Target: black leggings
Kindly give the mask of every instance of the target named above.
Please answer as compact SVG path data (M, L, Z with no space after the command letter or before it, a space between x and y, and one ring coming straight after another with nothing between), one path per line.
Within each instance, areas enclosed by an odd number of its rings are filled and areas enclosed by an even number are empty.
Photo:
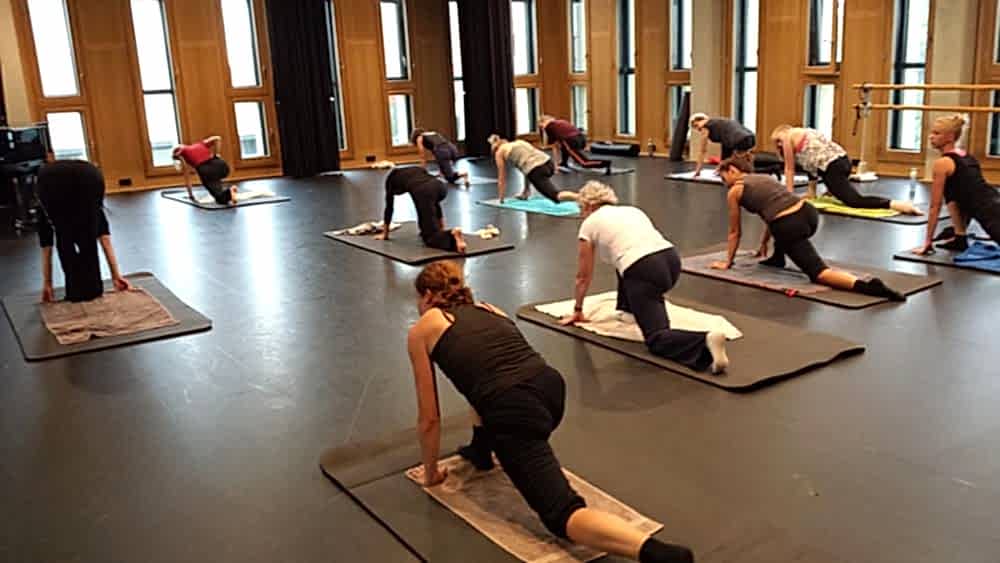
M724 160L732 156L736 151L747 152L753 149L756 145L756 140L754 135L750 135L733 146L722 144L721 153L721 159Z
M779 262L783 260L786 255L815 283L818 279L819 274L828 267L819 255L809 239L816 232L818 225L818 211L811 205L805 202L798 211L779 218L770 223L768 227L774 239L774 254L772 258Z
M436 146L432 152L438 165L439 171L444 178L450 183L454 183L458 181L460 177L458 173L454 168L454 163L458 158L457 148L451 143L443 143Z
M213 158L199 165L196 169L202 184L207 191L212 195L216 202L223 205L229 203L231 199L231 192L223 186L222 180L228 176L230 172L229 166L225 161L218 157Z
M558 537L567 538L566 525L573 512L586 506L586 502L570 485L548 441L549 437L563 418L565 402L565 384L560 373L548 366L543 372L502 392L495 398L477 408L494 451L508 477L529 505L538 515L548 530Z
M555 172L555 167L551 160L545 163L535 167L526 175L528 182L543 195L552 201L558 203L558 195L559 191L550 180Z
M855 208L873 208L877 209L890 208L891 200L878 196L862 196L849 181L851 170L851 161L844 155L828 164L825 171L821 171L820 175L827 187L828 191L847 206Z
M681 260L675 248L669 248L643 257L627 268L623 275L619 273L617 309L633 314L641 330L647 346L653 354L676 361L695 370L700 371L707 369L712 360L705 341L706 332L671 329L664 303L664 294L676 284L681 271Z
M436 180L422 183L410 192L417 213L420 236L426 246L448 251L457 251L457 243L452 233L448 230L442 229L443 215L440 203L447 196L448 190L447 186Z
M587 140L585 135L581 133L577 136L559 141L561 152L561 159L560 166L566 167L570 156L581 167L590 169L605 168L609 168L612 164L610 160L596 159L590 157L584 154Z

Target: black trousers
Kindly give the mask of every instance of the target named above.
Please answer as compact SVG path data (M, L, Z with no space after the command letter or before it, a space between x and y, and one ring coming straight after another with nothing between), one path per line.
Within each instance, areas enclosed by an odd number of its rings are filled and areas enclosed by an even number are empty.
M1000 190L987 186L980 189L972 189L959 185L957 190L950 190L946 186L944 195L946 203L957 203L962 214L966 221L973 219L977 221L994 241L1000 242Z
M732 146L722 144L721 153L721 159L724 160L728 158L738 151L745 152L752 150L756 145L756 139L754 135L746 137L738 143Z
M891 200L878 196L867 196L861 195L849 180L851 172L851 162L845 155L828 164L827 169L820 174L829 191L842 202L849 207L858 208L873 208L877 209L890 208Z
M460 177L454 167L454 163L459 157L457 149L453 143L443 143L436 146L433 151L437 165L441 174L448 182L453 183L457 182Z
M811 205L805 202L799 210L789 215L781 217L770 223L768 227L774 239L774 257L787 255L813 282L817 281L820 273L828 267L819 255L809 239L816 231L818 227L818 211Z
M562 420L565 404L565 383L560 373L549 366L541 373L500 393L486 404L479 406L478 411L492 446L505 472L528 504L538 515L547 528L556 536L566 538L566 523L575 511L586 506L584 499L571 487L548 441L549 437Z
M199 165L196 169L202 184L205 188L219 204L228 204L231 199L231 192L223 186L222 180L229 175L230 169L227 163L219 157L213 157L213 158Z
M457 250L457 243L451 232L442 228L443 212L440 203L447 196L448 190L447 185L435 180L428 182L423 182L409 192L417 213L420 236L426 246L443 250L453 251Z
M610 160L592 158L584 153L587 142L586 136L582 133L577 136L559 141L561 150L561 158L560 167L566 167L570 156L580 166L584 168L609 168L612 164Z
M101 278L97 239L93 235L76 238L67 237L57 233L56 244L57 252L61 267L64 273L65 281L66 300L73 302L83 302L93 300L103 295L103 282Z
M643 257L627 268L624 274L619 274L617 309L634 315L649 349L653 354L676 361L695 370L700 371L707 369L713 360L705 342L706 333L672 329L664 304L663 296L677 283L681 270L681 259L675 248L669 248Z
M540 193L552 201L558 203L558 195L559 191L552 182L551 179L555 172L555 167L551 160L543 164L535 167L526 175L527 181Z

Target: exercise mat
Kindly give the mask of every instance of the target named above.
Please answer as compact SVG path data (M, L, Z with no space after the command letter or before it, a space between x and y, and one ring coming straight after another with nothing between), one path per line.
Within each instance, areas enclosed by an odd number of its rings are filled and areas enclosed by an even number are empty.
M497 198L479 201L477 203L488 206L553 216L578 218L580 210L576 202L571 201L556 203L542 196L537 195L525 200L519 199L516 197L509 197L502 203Z
M460 258L513 249L515 245L503 242L500 236L490 239L482 239L470 233L464 233L467 249L464 254L425 246L419 235L417 224L413 222L400 223L400 228L392 232L389 240L376 240L373 235L336 235L331 231L324 232L325 237L408 264L418 264L435 260Z
M724 389L736 391L748 391L768 383L795 376L825 365L847 355L862 352L865 346L829 334L809 332L800 328L749 316L704 304L671 297L672 303L707 313L723 316L742 333L742 338L727 342L727 349L730 365L725 374L717 375L693 370L676 362L652 354L643 343L599 335L575 326L562 326L559 319L536 309L548 303L535 303L522 306L516 314L520 318L656 365L676 373L687 376Z
M236 207L283 202L291 200L290 198L276 195L267 191L245 191L237 193L237 201L236 205L221 204L217 203L212 195L203 189L194 189L195 201L189 198L186 189L171 189L161 191L162 197L201 208L211 210L228 209Z
M694 176L694 171L681 172L669 174L665 176L667 179L719 185L723 183L721 178L716 173L714 167L706 167L702 169L701 174L697 177ZM808 185L809 179L807 175L795 175L794 185L801 187Z
M895 210L882 208L875 209L867 208L855 208L844 205L840 200L833 196L828 194L812 199L805 200L822 213L840 215L864 219L911 225L921 225L927 223L927 215L905 215ZM940 217L945 219L948 215L947 211L943 210Z
M778 268L761 265L750 250L740 250L731 269L717 270L710 267L710 263L726 260L725 243L707 250L683 257L682 270L687 273L779 292L823 303L851 309L859 309L887 302L887 298L864 295L856 292L836 289L813 283L788 260L786 268ZM845 264L827 261L829 266L849 272L862 279L878 277L889 286L905 295L909 295L940 284L942 280L935 276L923 276L883 270L874 267Z
M137 273L126 276L134 287L143 289L166 309L176 322L161 327L128 334L95 338L72 344L60 344L57 338L45 325L38 293L7 297L3 298L3 306L26 359L32 361L49 359L128 345L208 330L212 327L211 321L181 301L150 273ZM105 285L106 292L114 291L109 280ZM63 290L59 289L57 295Z
M987 272L996 274L1000 274L1000 247L995 244L979 242L974 242L967 251L960 253L936 248L934 253L926 255L918 255L909 250L894 254L894 258L902 260Z
M595 168L585 168L571 164L571 165L564 167L560 166L560 170L566 172L579 173L598 176L617 175L636 172L634 168L611 166L609 175L606 171L607 169L603 167Z

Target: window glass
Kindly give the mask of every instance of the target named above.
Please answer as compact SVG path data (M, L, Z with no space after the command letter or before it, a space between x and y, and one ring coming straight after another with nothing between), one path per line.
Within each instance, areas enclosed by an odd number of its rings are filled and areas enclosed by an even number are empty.
M672 0L671 22L672 42L672 68L676 70L689 70L692 66L692 23L693 11L692 0Z
M926 54L929 31L929 0L895 0L893 63L891 81L895 84L924 84L926 77ZM897 150L920 151L922 147L923 112L914 110L890 111L889 130L889 148ZM894 90L890 100L894 104L919 105L924 104L924 92L919 90Z
M410 144L410 135L412 130L411 97L405 94L394 94L389 96L389 105L390 133L392 146L405 146Z
M162 0L130 0L132 19L139 66L144 108L153 166L172 166L172 150L179 142L180 137L176 99L166 23L166 16Z
M392 80L405 80L409 78L407 43L405 4L403 0L380 0L380 7L386 78Z
M588 126L587 111L587 87L584 85L572 85L571 90L572 121L574 125L581 130L586 130Z
M516 135L523 135L532 133L538 118L538 110L537 89L533 88L515 88L515 101Z
M221 0L224 25L226 47L231 79L231 83L234 88L255 87L260 85L257 47L252 0Z
M236 127L242 159L258 158L268 156L269 152L267 143L264 106L261 102L252 101L236 102L234 108L236 119Z
M79 90L71 30L65 0L27 0L28 11L41 83L43 97L65 97L79 95Z
M78 112L52 112L46 114L52 151L56 159L62 160L67 159L89 160L89 154L82 114Z
M571 36L570 40L571 54L571 73L585 73L587 69L586 10L585 0L571 0L569 4L570 14L570 28Z
M535 19L534 0L511 0L511 19L514 74L518 76L536 74Z

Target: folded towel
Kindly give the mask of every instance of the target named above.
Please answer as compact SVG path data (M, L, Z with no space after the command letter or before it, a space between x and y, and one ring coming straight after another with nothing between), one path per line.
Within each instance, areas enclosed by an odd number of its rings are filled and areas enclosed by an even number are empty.
M368 221L349 228L332 231L332 234L336 236L345 235L365 235L379 233L384 230L384 223L381 221ZM399 229L401 225L397 223L390 223L389 230L390 232Z

